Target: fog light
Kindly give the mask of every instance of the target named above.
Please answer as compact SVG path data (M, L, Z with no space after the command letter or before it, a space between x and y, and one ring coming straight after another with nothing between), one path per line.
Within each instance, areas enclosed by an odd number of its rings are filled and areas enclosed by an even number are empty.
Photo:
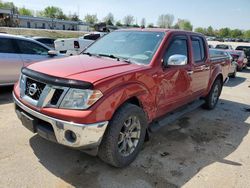
M72 131L68 130L66 131L65 132L65 137L67 141L72 143L76 142L77 138L76 134Z

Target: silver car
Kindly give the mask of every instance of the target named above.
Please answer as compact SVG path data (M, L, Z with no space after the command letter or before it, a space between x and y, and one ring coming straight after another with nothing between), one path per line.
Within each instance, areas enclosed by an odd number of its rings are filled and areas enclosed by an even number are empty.
M20 71L22 67L34 62L38 62L44 60L53 58L64 57L60 55L56 55L58 54L45 45L32 39L27 38L19 36L4 34L0 34L0 86L8 85L12 85L18 80Z

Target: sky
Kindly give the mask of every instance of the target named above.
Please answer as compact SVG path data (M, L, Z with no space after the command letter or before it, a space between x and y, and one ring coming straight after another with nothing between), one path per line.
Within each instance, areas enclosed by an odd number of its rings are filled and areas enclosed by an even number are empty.
M140 24L142 18L146 18L147 24L152 23L156 24L160 14L173 14L175 17L175 23L180 18L190 20L194 27L207 27L211 25L213 28L218 29L224 27L228 27L232 29L241 29L245 30L250 29L250 0L178 0L14 0L13 3L19 7L23 7L35 10L41 10L48 6L58 6L67 14L79 13L80 18L83 19L85 14L96 14L101 21L109 12L113 13L115 20L123 20L123 17L127 15L133 15L138 24Z

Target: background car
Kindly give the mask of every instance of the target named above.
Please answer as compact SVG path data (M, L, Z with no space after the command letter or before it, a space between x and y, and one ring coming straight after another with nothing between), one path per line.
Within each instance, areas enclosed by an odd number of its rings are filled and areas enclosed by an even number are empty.
M237 50L245 51L244 52L248 61L247 65L250 66L250 46L240 46L236 47L236 51Z
M233 50L233 47L230 45L222 44L218 44L218 46L217 44L215 48L218 49L229 50Z
M58 54L45 45L35 40L19 36L3 34L0 34L0 65L1 69L0 70L0 86L7 85L12 85L18 80L20 71L22 67L34 62L36 62L48 59L55 58L63 57L62 55Z
M230 50L228 51L233 58L234 61L237 62L237 69L238 71L242 71L242 69L246 68L247 60L246 56L244 52L245 51L234 50Z
M54 41L57 39L46 37L32 37L33 39L41 43L42 43L47 46L53 49L55 48Z

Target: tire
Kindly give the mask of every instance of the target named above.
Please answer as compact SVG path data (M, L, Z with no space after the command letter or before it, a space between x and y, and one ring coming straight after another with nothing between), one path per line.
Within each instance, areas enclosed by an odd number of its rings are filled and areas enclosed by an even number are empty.
M146 133L146 129L148 124L144 111L139 107L135 105L131 104L126 104L120 108L114 115L105 133L102 141L99 147L98 155L100 159L109 164L115 167L123 167L127 166L134 161L137 156L143 145ZM134 125L130 127L130 128L134 127L133 131L129 132L129 124ZM131 132L134 133L133 138L129 138L129 136L133 137L132 136ZM132 142L134 147L130 148ZM139 121L140 126L137 125ZM140 131L138 132L135 134L136 131Z
M222 83L220 79L216 79L209 93L205 98L205 103L203 107L209 110L210 110L214 109L217 103L221 93L222 87Z

